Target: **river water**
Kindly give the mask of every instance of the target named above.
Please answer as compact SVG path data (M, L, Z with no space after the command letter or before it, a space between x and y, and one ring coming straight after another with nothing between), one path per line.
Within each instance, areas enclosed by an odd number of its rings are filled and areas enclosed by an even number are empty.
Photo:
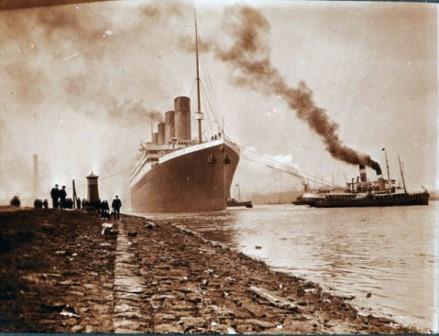
M249 256L262 260L274 269L290 273L317 282L328 291L345 296L354 296L352 303L361 310L384 316L388 316L407 325L413 325L426 330L438 331L437 268L439 264L437 242L439 202L433 202L428 206L370 208L318 209L292 205L264 205L249 209L235 209L214 213L167 215L167 219L172 222L202 233L206 238L223 242Z

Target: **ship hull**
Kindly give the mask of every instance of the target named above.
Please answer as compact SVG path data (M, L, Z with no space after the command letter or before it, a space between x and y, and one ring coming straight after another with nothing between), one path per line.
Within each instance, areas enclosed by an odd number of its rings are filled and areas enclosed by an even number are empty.
M211 145L207 143L199 146L201 148L178 155L173 154L171 159L165 160L154 167L145 174L131 187L131 199L133 209L137 212L155 213L160 212L187 212L216 211L225 209L227 199L232 181L239 159L239 148L227 141L217 141Z
M426 191L421 193L405 194L391 194L383 196L377 197L372 196L358 199L339 199L335 198L333 199L329 199L325 198L317 201L313 204L311 206L319 208L326 208L349 207L372 207L395 206L425 205L428 205L429 199L429 195Z

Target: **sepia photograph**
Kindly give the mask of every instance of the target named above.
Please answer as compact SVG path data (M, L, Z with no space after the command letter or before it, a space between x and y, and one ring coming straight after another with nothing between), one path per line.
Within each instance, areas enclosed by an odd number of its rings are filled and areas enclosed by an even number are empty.
M426 2L376 1L207 0L0 0L0 333L213 334L431 334L439 332L439 220L438 5Z

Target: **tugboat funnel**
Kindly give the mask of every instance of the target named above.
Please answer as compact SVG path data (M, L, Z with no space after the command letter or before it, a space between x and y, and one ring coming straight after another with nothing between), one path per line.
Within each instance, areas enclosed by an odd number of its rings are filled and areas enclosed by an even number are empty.
M364 165L360 164L359 166L360 176L361 182L367 182L367 178L366 169Z

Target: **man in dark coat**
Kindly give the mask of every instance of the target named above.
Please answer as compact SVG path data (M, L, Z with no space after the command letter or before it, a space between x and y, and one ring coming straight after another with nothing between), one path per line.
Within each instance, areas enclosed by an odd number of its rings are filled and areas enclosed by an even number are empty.
M114 215L114 219L118 220L119 218L120 220L120 209L122 205L121 201L120 200L117 195L116 195L112 202L112 207Z
M59 194L60 190L58 188L58 184L55 184L55 187L51 189L50 195L51 195L52 200L53 208L58 208L59 204L58 200L59 198Z
M62 189L59 192L60 204L61 208L65 208L66 206L66 196L67 196L65 188L67 187L63 186L62 185Z

